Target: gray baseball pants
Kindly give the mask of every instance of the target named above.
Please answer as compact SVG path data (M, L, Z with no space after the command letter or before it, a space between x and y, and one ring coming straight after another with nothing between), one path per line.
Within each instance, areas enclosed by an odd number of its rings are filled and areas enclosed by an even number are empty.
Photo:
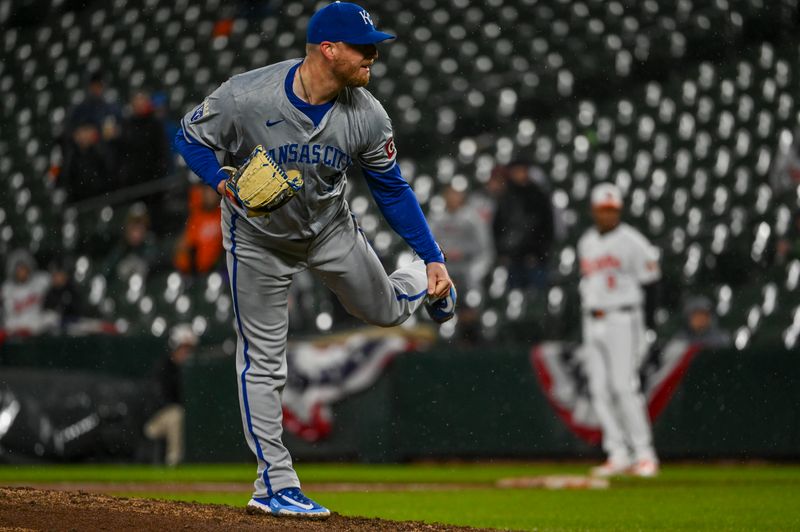
M644 321L641 310L613 311L600 318L585 316L583 323L584 342L583 347L583 358L588 377L593 407L601 424L603 433L603 448L610 460L624 462L632 458L638 460L656 460L652 442L651 428L644 398L641 392L639 367L646 349Z
M307 269L317 276L338 298L348 312L367 323L387 327L401 324L421 305L427 292L427 276L425 262L417 260L389 275L350 214L346 204L333 222L314 238L303 240L287 240L266 236L222 201L222 226L232 292L237 340L236 365L241 414L247 443L258 459L258 473L253 497L269 497L281 489L300 486L289 452L282 443L282 412L281 395L287 376L288 294L293 275Z

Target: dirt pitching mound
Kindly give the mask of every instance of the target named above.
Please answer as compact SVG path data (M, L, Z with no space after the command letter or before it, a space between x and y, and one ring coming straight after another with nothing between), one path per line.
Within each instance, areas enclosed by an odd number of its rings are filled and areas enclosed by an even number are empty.
M344 516L334 513L328 520L312 521L246 514L243 508L218 505L112 497L96 493L0 487L0 532L39 530L58 531L106 530L115 532L130 531L159 531L172 530L221 532L278 530L283 531L428 531L477 530L468 528L408 521L402 522Z

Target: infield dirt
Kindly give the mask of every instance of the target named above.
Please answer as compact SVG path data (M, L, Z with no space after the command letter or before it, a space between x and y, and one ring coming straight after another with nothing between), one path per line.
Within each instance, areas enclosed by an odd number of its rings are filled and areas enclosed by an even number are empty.
M0 532L19 532L31 530L54 531L80 531L107 530L116 532L127 531L151 531L194 530L227 532L257 530L304 531L430 531L487 530L408 521L391 521L378 519L343 516L335 513L325 521L312 521L246 514L243 508L219 505L111 497L106 495L76 491L47 490L28 488L0 488Z

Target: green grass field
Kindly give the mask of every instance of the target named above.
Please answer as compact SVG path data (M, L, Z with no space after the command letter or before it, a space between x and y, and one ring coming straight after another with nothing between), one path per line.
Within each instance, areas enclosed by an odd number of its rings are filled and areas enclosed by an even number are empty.
M478 485L465 489L418 491L332 492L308 490L308 494L338 513L399 520L416 520L482 527L538 530L800 530L800 465L666 465L659 478L650 480L614 479L606 490L498 489L493 485L500 478L586 473L587 466L556 464L460 464L404 465L298 464L300 478L307 484L380 482L385 483L460 483ZM250 493L170 491L158 487L160 483L249 482L254 472L254 466L236 465L192 465L170 470L143 466L0 466L0 485L69 482L143 483L149 485L145 492L125 492L120 495L243 506Z

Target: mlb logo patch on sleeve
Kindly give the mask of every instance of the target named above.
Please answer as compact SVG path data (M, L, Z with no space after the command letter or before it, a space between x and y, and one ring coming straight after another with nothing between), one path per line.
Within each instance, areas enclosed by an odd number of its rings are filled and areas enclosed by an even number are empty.
M190 122L194 122L198 120L208 113L209 107L209 102L207 98L198 106L193 113L191 117Z

